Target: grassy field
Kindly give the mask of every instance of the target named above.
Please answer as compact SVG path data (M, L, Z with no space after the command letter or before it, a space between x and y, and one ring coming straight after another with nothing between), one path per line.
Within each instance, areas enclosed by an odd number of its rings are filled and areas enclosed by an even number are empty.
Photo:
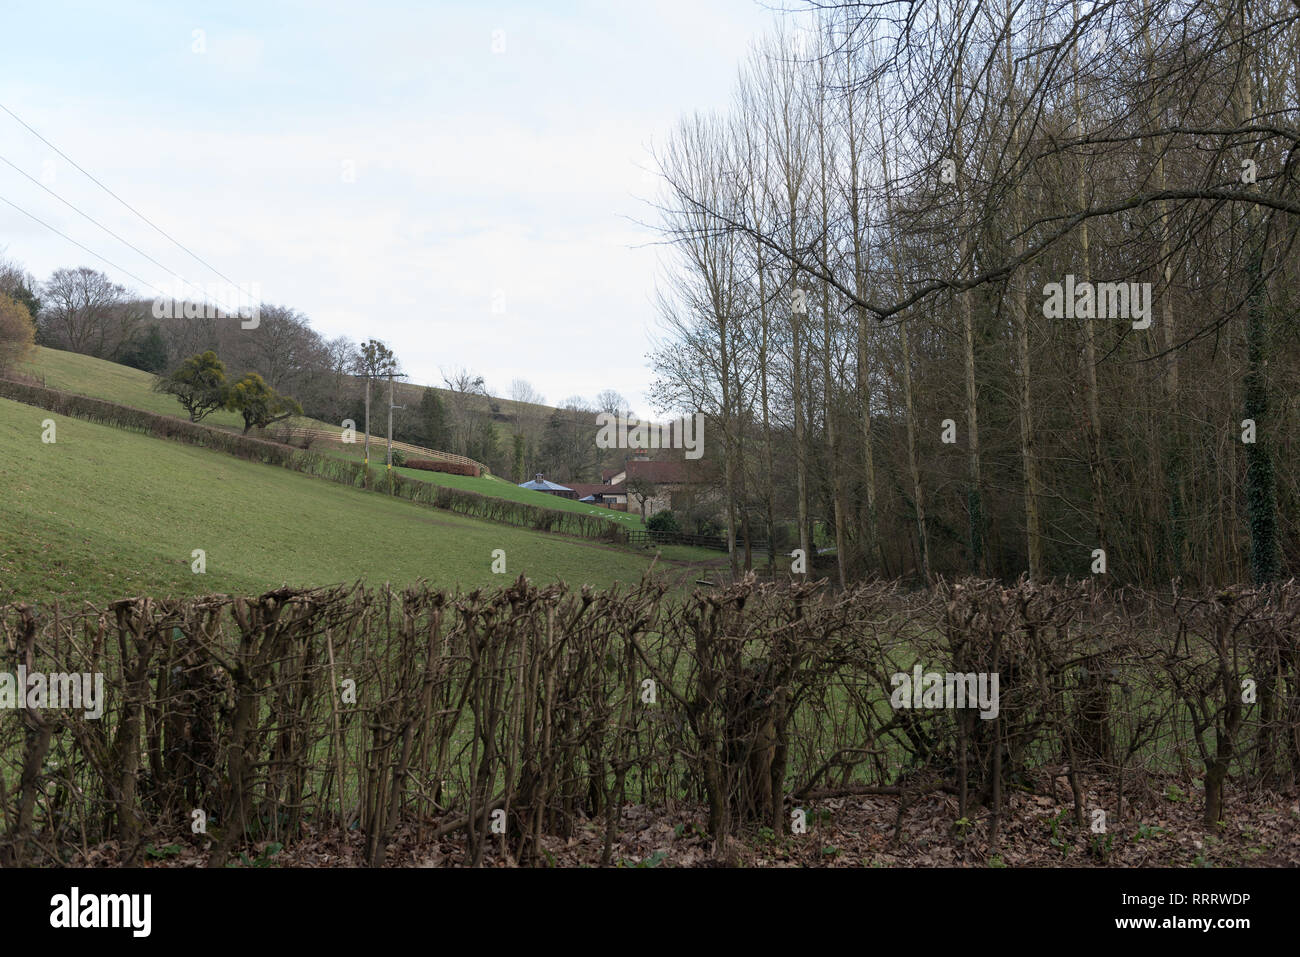
M183 411L174 397L151 391L153 378L150 374L118 364L70 352L41 347L22 371L44 382L48 388L99 398L159 414L183 417ZM622 513L524 489L497 477L474 478L416 470L399 469L404 475L434 484L474 491L482 494L550 508L600 515L627 529L644 529L639 513ZM242 418L235 412L219 411L204 419L204 424L234 428L242 432ZM313 450L359 461L363 454L361 445L351 447L320 443ZM306 418L292 420L294 424L338 431L338 426ZM383 441L380 437L378 457L382 466Z
M163 415L184 417L184 411L174 397L152 391L153 376L148 373L119 364L75 353L40 347L21 371L40 380L49 388L102 399ZM243 428L242 418L236 413L222 410L214 413L203 420L205 424Z
M421 470L398 468L398 472L412 478L476 492L493 497L522 502L544 508L556 509L598 516L613 522L626 529L644 529L644 524L638 512L621 512L590 504L586 504L537 491L521 488L506 480L495 477L476 478L429 472Z
M493 585L523 573L536 580L602 585L639 579L654 555L483 522L197 448L51 414L31 406L0 399L0 603L85 598L99 601L131 595L188 595L218 592L258 592L284 584L307 586L360 580L406 585L424 577L440 587ZM657 567L687 585L706 567L674 562L666 554ZM41 442L41 421L49 417L57 422L57 443ZM492 551L506 551L507 576L491 573ZM192 550L206 551L206 575L191 572ZM673 549L674 558L694 551Z
M20 371L42 381L49 388L100 398L161 414L183 416L183 411L174 397L152 392L153 375L134 368L76 353L40 346ZM544 420L553 410L548 407L523 404L504 399L474 398L474 404L486 411L490 401L497 403L504 413ZM424 387L398 383L396 399L399 403L418 405ZM205 418L204 423L242 428L242 419L234 412L219 411ZM294 419L299 424L338 429L338 423L325 423L309 418ZM503 441L509 440L509 429L504 423L496 422L499 436ZM445 401L448 396L446 390L436 389Z
M403 476L437 485L470 491L491 497L520 502L544 508L575 512L601 517L629 530L643 530L645 526L639 512L622 512L555 496L542 492L521 488L508 480L494 475L475 477L398 467L394 470ZM363 461L364 453L360 446L346 446L322 442L311 445L311 451L355 462ZM384 447L381 439L377 449L372 443L372 469L382 476L384 464Z

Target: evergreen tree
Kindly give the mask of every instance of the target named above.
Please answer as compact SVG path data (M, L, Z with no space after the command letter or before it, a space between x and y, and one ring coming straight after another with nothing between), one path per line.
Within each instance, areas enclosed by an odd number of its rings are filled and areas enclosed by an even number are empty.
M159 375L166 367L167 359L166 345L159 327L156 323L150 326L149 330L142 339L134 341L123 354L122 363L128 366Z
M525 450L525 437L518 433L513 436L513 447L512 480L517 484L522 484L525 480L526 471Z
M448 426L445 408L435 389L425 387L418 409L418 427L420 434L420 441L428 448L441 451L446 450L449 441Z
M159 376L154 385L154 391L174 395L186 410L191 421L197 422L218 409L226 407L229 397L229 390L226 382L224 364L212 349L200 354L192 355L183 362L179 368L167 376Z
M498 436L493 422L490 418L482 417L470 438L468 457L485 464L495 473L504 471Z

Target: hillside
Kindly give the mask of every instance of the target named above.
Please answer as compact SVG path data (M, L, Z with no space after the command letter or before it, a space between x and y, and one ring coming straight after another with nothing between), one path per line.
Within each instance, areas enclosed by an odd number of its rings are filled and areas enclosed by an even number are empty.
M183 416L183 411L174 397L152 391L153 376L146 372L112 362L76 353L40 346L29 361L20 370L49 388L99 398L163 415ZM213 413L203 420L205 424L241 429L244 423L237 413L222 410Z
M131 367L77 353L40 346L22 369L23 373L34 377L50 388L98 397L154 412L171 415L178 414L179 407L174 398L151 391L153 375ZM535 423L544 423L556 409L548 406L517 402L503 398L470 395L466 397L467 408L477 412L492 412L503 440L509 431L504 424L517 417ZM395 399L399 404L418 405L425 386L412 383L396 382ZM242 428L242 421L236 413L222 411L213 414L204 421L210 424ZM444 388L432 386L445 404L452 402L454 393ZM294 421L338 428L338 423L320 423L313 419L303 418Z
M493 497L517 501L546 508L577 512L602 517L627 529L642 529L645 525L637 511L622 512L599 506L590 505L529 489L522 488L500 477L488 476L477 478L444 474L398 467L398 472L411 478L475 492Z
M220 453L56 415L18 402L0 400L0 593L0 601L103 600L138 594L189 595L217 592L254 593L284 584L308 586L357 580L405 585L424 578L441 586L499 585L504 578L491 572L493 549L506 551L507 578L523 573L536 580L602 585L639 579L650 563L648 554L488 523L336 485L274 467L250 463ZM41 442L41 422L50 417L57 423L57 443ZM206 550L206 575L191 572L191 551Z
M21 370L50 388L103 399L163 415L181 416L181 408L173 397L152 391L153 375L134 368L76 353L42 347ZM471 478L424 471L402 470L404 474L419 480L544 507L600 515L626 528L639 529L645 527L639 515L598 508L524 489L498 477ZM242 430L242 419L235 412L219 411L204 419L204 424ZM358 460L362 457L362 445L347 446L322 443L315 450ZM517 406L525 415L549 415L551 409L541 406L525 406L500 399L504 413L513 414ZM303 417L293 419L290 424L339 432L339 425ZM403 401L418 404L418 387L408 385ZM382 462L383 439L372 434L372 444L378 438L378 454ZM488 400L475 398L486 407Z

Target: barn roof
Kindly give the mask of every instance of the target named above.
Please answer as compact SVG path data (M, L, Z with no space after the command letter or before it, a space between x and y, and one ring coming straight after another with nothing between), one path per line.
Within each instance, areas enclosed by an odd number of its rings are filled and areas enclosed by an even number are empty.
M549 492L556 491L573 491L573 489L568 487L547 481L540 474L532 481L520 484L519 487L532 490L537 490Z
M612 495L621 495L626 493L625 486L621 483L616 485L583 483L572 483L571 488L581 496Z

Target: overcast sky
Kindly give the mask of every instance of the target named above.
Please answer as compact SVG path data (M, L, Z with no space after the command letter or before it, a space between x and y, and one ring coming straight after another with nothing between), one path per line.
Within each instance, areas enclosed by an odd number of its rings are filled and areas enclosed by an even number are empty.
M650 152L683 112L727 107L737 67L753 39L775 21L769 6L752 0L680 0L492 4L479 2L88 2L5 0L0 102L164 230L235 282L260 284L263 300L300 309L324 336L381 337L394 348L413 382L440 383L442 371L466 365L502 396L515 376L531 381L550 403L615 388L645 415L657 261L653 234L636 223L651 220ZM167 273L82 218L1 162L0 194L146 282L166 286L176 274L201 284L221 280L117 203L1 111L0 155L158 260ZM89 265L152 297L140 284L0 202L0 246L42 280L58 266Z

